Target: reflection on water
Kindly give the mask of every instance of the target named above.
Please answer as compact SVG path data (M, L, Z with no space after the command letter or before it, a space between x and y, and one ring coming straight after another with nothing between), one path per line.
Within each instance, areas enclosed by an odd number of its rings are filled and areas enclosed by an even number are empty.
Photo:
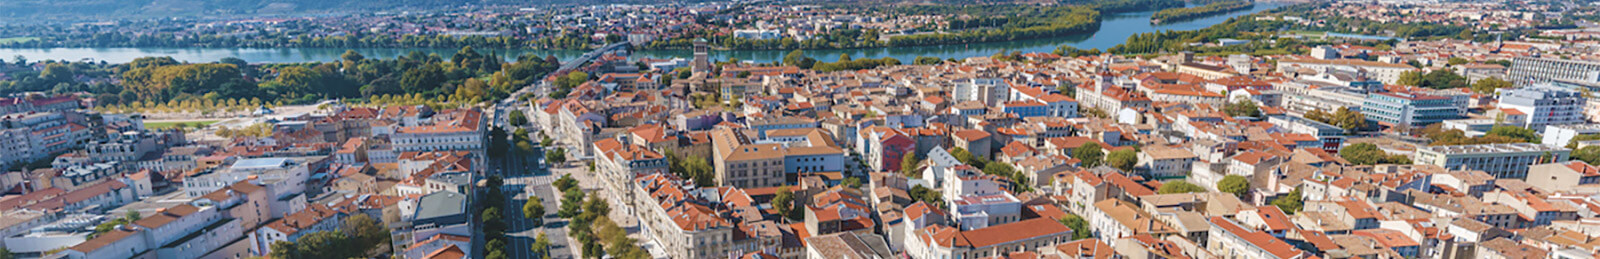
M1048 38L1003 42L885 48L830 50L805 50L806 54L821 61L835 61L843 53L855 58L893 57L909 64L916 56L929 56L943 58L960 58L991 55L1002 51L1051 52L1061 43L1083 49L1097 48L1103 50L1121 43L1134 34L1170 30L1198 30L1243 15L1278 7L1282 4L1258 3L1253 9L1171 24L1151 25L1148 18L1154 12L1107 14L1099 30L1094 33ZM257 63L322 62L335 61L347 49L341 48L56 48L46 49L31 48L27 49L0 49L0 59L21 55L31 60L102 60L115 63L124 63L140 57L157 56L170 56L180 61L193 62L211 62L227 57L234 57ZM711 52L711 58L725 61L731 58L761 62L772 62L780 59L790 51L784 50L731 50ZM412 51L438 54L446 59L458 49L420 48L356 48L355 50L370 58L386 58L400 56ZM564 60L581 55L583 51L569 50L479 49L480 52L493 52L511 59L526 54L541 56L552 55ZM667 58L674 57L692 57L689 50L655 50L635 52L635 57Z

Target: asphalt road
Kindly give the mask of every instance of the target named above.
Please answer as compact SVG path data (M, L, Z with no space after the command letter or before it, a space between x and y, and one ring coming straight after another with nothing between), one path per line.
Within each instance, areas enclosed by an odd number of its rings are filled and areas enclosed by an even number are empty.
M545 172L545 174L512 177L507 179L506 183L502 188L505 193L514 195L505 205L507 213L508 227L507 233L508 239L508 255L512 258L539 258L533 254L531 249L534 242L539 233L545 233L550 241L551 258L560 259L575 258L567 237L566 220L555 216L555 212L559 207L558 203L559 197L555 193L554 188L550 185L557 177ZM521 209L530 194L541 198L545 206L544 225L535 225L523 215Z

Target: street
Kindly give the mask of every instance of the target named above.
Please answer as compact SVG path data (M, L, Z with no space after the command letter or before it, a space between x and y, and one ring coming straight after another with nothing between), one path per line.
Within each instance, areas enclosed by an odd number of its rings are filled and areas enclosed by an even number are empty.
M565 173L583 174L583 167L559 168L560 172L554 172L543 160L545 149L554 147L537 147L533 154L519 155L510 154L490 162L485 174L500 175L504 180L503 193L511 196L502 207L508 228L506 232L507 240L506 255L512 258L536 258L531 249L539 233L545 233L550 243L550 258L559 259L576 258L581 248L569 245L574 242L568 235L566 227L569 221L555 216L561 197L551 183ZM488 125L503 128L508 134L525 125L512 125L509 121L510 112L527 112L527 103L517 101L518 97L530 92L542 95L549 91L550 85L542 81L519 89L507 98L492 104ZM545 210L543 225L534 225L522 214L522 208L530 195L541 197ZM614 43L590 52L576 60L566 62L557 71L570 71L603 53L625 47L625 43ZM476 242L474 251L482 251L483 242ZM529 139L538 139L538 132L530 132ZM508 136L508 142L515 136Z
M546 173L541 175L514 176L506 178L502 188L505 193L513 195L510 199L506 199L505 209L508 222L506 234L508 238L507 255L513 258L539 258L532 254L532 246L539 233L544 232L550 240L550 258L560 259L575 258L575 252L569 244L566 227L567 221L555 216L555 211L559 208L558 201L560 197L549 184L560 176ZM544 226L535 226L522 213L522 207L528 199L529 194L542 198L545 207Z

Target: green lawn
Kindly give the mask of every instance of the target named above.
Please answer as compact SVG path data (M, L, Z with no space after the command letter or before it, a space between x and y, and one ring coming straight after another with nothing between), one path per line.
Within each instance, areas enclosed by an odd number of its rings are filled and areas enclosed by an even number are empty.
M10 43L17 42L24 42L33 40L37 40L40 38L34 37L13 37L9 38L0 38L0 44Z
M191 128L202 127L219 122L221 120L210 120L206 121L200 121L178 122L153 122L145 123L145 127L148 129L167 129L176 127L178 124L182 123L186 125Z

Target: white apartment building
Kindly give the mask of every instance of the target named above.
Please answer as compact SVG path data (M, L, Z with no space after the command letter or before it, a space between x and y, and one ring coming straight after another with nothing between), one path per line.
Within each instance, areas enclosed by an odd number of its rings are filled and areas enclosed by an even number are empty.
M1562 124L1554 125L1547 125L1543 128L1542 137L1540 144L1554 146L1565 146L1574 138L1579 135L1600 134L1600 124Z
M1502 109L1514 109L1530 116L1525 117L1526 121L1517 123L1531 129L1542 131L1546 125L1559 124L1585 123L1583 110L1586 102L1581 92L1548 84L1536 84L1519 88L1498 90L1499 98L1498 107Z
M483 151L486 141L484 137L486 121L482 117L482 112L475 109L458 110L441 112L430 117L430 121L418 125L397 127L394 131L391 140L395 150L403 152L416 151L437 151L458 150Z

